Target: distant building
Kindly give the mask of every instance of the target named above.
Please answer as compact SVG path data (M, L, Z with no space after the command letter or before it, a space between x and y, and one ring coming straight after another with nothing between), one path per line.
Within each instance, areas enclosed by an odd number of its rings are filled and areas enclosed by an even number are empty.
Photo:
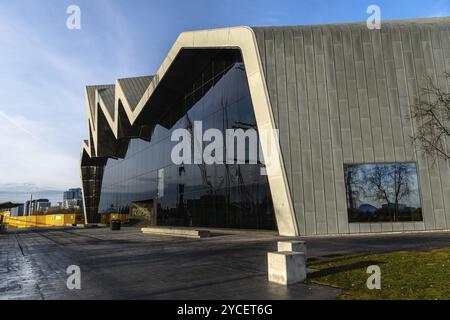
M73 188L63 193L63 199L62 208L67 209L78 209L82 208L83 204L82 196L82 192L81 188Z
M34 213L43 212L41 213L46 213L51 206L50 200L46 199L36 199L38 200L27 201L24 206L24 214L26 215L30 215Z
M17 204L9 202L5 203L1 203L0 206L0 213L7 214L11 216L22 216L24 212L24 205L22 204Z
M13 208L11 208L10 215L16 217L25 215L24 214L24 204L21 204Z

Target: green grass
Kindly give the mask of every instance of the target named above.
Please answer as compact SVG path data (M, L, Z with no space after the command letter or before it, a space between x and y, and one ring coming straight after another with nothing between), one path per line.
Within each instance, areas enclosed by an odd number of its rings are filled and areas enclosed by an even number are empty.
M308 263L308 267L319 271L310 274L307 282L312 283L326 285L343 289L340 299L361 299L365 300L380 299L399 299L403 300L416 299L426 300L433 299L450 299L450 247L426 252L396 252L380 254L357 255L333 258L325 261L313 261ZM369 265L378 265L381 270L381 290L369 290L365 284L370 274L365 273Z

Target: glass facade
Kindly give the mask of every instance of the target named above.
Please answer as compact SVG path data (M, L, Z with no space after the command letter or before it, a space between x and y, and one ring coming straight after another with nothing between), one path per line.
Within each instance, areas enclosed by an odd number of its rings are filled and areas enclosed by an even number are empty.
M423 221L420 200L416 163L383 163L381 164L352 164L344 165L349 222L392 222Z
M224 134L225 129L248 128L257 128L244 66L239 60L230 62L212 61L196 79L182 101L172 108L179 108L174 112L169 112L157 123L171 123L170 129L157 124L150 140L131 139L125 159L109 159L105 167L102 185L99 212L117 212L128 213L135 203L151 203L156 212L154 224L166 226L218 227L275 230L275 218L267 176L261 174L261 164L189 164L175 165L171 158L171 150L179 141L171 141L172 132L180 128L191 130L195 121L202 121L203 131L212 128L220 129ZM183 115L174 119L174 114ZM206 146L210 142L202 142Z

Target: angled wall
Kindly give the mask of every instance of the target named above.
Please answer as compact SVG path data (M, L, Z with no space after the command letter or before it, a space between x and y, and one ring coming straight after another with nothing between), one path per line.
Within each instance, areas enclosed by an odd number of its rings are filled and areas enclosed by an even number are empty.
M416 126L408 118L410 110L427 75L439 83L441 87L449 91L450 84L443 80L442 73L450 70L450 18L411 21L383 22L381 30L370 30L363 24L253 28L255 32L276 125L280 131L281 148L293 203L300 231L304 235L392 231L448 229L450 225L450 185L449 162L439 161L434 165L411 145L410 138ZM344 180L344 163L364 163L403 162L408 161L417 162L424 222L372 223L348 223L345 185Z

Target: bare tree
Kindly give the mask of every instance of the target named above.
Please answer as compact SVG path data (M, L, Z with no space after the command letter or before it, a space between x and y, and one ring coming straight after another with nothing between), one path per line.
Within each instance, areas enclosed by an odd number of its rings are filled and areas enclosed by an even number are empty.
M395 213L399 213L399 201L404 198L409 196L412 192L411 187L410 174L410 170L407 164L398 164L394 166L393 174L394 186L394 195ZM396 221L396 217L394 215L394 221Z
M345 172L345 181L347 193L347 197L348 207L351 209L357 209L360 201L360 196L363 190L364 180L360 178L363 176L361 174L363 170L358 165L352 165L354 166L349 166Z
M376 165L371 169L364 172L364 180L367 182L365 187L365 192L368 196L373 195L376 200L383 200L388 204L392 202L389 196L392 192L390 177L391 176L389 172L390 170L389 166L385 165Z
M421 89L421 94L411 109L411 119L415 120L417 124L417 128L415 133L412 137L413 143L421 149L425 155L435 159L439 157L445 160L450 160L450 150L449 146L450 138L450 94L435 84L431 77L427 77L427 82L425 87ZM444 73L445 81L450 81L450 72Z
M365 180L367 181L366 192L372 195L376 199L385 202L389 211L391 205L394 205L393 217L393 221L397 221L400 208L400 201L411 194L412 190L411 175L411 170L408 164L395 164L391 165L375 165L369 172L365 172Z

